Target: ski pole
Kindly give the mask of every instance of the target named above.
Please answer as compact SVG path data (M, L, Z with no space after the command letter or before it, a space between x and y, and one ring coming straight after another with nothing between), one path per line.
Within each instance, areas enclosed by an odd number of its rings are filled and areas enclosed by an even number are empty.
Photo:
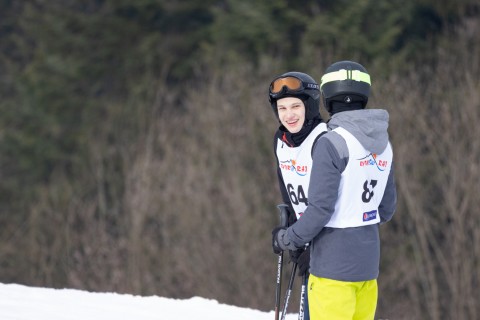
M279 314L281 295L281 283L283 264L283 250L278 256L277 268L276 289L275 312L275 320L279 320ZM284 204L280 204L276 206L280 211L280 227L286 227L288 222L288 205Z
M297 263L294 263L292 268L292 272L290 278L286 294L284 299L284 303L283 307L281 320L285 320L287 310L290 297L293 286L294 281L297 267Z
M276 290L275 311L275 320L279 320L279 311L281 295L281 284L282 272L283 264L282 266L283 260L283 252L278 255L277 269Z
M302 277L302 282L300 299L300 303L298 320L304 320L305 312L304 313L305 299L305 294L307 283L307 276L305 273Z
M302 284L301 289L300 300L299 313L298 320L305 320L305 301L306 289L308 280L307 273L306 271L302 276ZM305 251L308 247L309 245L308 242L305 246ZM310 320L308 319L307 319L306 320Z

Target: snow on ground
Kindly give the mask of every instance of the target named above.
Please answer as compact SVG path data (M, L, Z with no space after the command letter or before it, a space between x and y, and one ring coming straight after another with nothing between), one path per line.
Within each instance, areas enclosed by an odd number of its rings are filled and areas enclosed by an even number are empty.
M269 320L274 319L274 312L264 312L256 310L221 304L214 300L210 300L198 297L182 300L166 298L155 296L144 297L125 294L109 293L95 293L70 289L56 289L31 287L15 284L6 284L0 283L0 320L7 320L151 320L190 320L194 319L211 320ZM287 314L286 320L298 319L296 314Z

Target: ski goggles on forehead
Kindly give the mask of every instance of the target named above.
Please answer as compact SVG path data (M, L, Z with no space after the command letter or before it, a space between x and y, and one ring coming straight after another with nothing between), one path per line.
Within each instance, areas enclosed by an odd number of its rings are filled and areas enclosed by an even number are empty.
M279 78L273 81L270 86L270 94L278 94L284 91L284 88L286 88L288 92L293 92L302 91L306 89L314 89L319 90L319 85L315 83L310 83L304 82L298 78L291 76L286 76L288 77Z

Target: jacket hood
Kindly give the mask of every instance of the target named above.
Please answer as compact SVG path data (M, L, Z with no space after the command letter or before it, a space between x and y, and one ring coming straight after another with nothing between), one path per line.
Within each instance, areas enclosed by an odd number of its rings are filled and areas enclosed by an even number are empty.
M334 114L328 123L330 130L340 126L350 132L362 145L366 149L371 152L381 154L387 146L389 141L388 128L389 115L387 111L382 109L364 109L360 110L346 111Z

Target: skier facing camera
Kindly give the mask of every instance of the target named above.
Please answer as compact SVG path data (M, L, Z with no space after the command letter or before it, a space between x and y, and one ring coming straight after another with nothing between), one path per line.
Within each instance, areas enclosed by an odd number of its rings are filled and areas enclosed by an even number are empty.
M327 129L320 115L319 109L320 105L320 87L310 75L299 72L287 72L274 79L270 85L269 94L269 100L280 125L274 136L274 150L277 161L277 174L283 202L289 206L288 225L293 225L301 216L309 204L307 196L309 188L312 165L312 151L316 141ZM304 282L308 281L308 272L310 256L310 252L307 246L307 249L291 250L290 254L291 260L298 265L298 275L303 277ZM308 299L305 299L303 308L305 311L304 320L308 320Z

